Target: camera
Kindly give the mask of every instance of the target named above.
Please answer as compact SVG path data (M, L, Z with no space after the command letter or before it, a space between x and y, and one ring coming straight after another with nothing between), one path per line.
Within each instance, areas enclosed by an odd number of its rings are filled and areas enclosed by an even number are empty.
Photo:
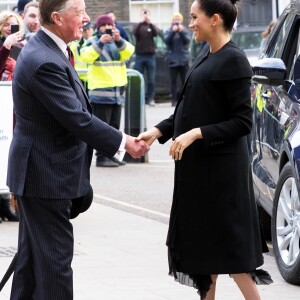
M179 26L179 22L175 22L174 25Z
M19 31L19 25L17 24L12 24L11 27L11 34L15 33Z
M147 15L147 11L144 11L144 14Z
M106 28L105 33L111 35L112 36L113 35L112 30L113 29L107 29Z

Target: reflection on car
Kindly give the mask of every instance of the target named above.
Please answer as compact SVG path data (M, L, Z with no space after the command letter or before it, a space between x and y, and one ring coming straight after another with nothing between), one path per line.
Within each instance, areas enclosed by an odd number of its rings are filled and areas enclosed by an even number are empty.
M167 51L167 47L163 39L163 32L160 30L158 35L155 37L156 51L156 84L155 91L156 95L168 95L169 97L170 91L170 84L169 71L168 64L166 59ZM136 44L135 37L132 32L133 27L138 23L126 22L118 22L123 27L127 34L130 42L134 45ZM135 54L133 54L127 65L130 69L134 68Z
M282 14L269 37L262 59L258 60L253 67L254 75L252 79L253 130L250 139L253 180L259 215L263 231L266 236L271 235L276 263L283 278L289 283L300 285L300 202L299 198L300 186L300 97L298 85L300 78L300 8L296 1L292 1L286 10Z
M236 43L238 47L242 49L245 53L251 65L252 65L256 62L259 57L260 49L262 38L261 33L263 32L264 28L265 27L256 27L250 26L248 27L240 27L233 31L231 39Z

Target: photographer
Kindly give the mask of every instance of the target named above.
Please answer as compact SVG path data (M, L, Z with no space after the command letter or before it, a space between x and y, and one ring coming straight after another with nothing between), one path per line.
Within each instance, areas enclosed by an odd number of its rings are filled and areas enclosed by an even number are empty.
M169 67L171 83L170 90L171 88L172 102L172 106L175 106L177 102L177 91L180 91L182 86L184 82L185 76L189 67L190 56L189 47L190 42L191 38L189 31L182 23L183 21L183 17L179 12L173 15L171 26L166 32L165 31L164 40L168 48L168 52L167 57ZM179 75L181 82L181 86L177 87L177 79Z
M19 18L17 14L11 11L2 11L0 14L0 81L12 81L13 72L16 62L17 56L20 50L23 46L23 43L20 42L23 36L22 26Z
M145 74L147 79L146 84L146 89L145 100L146 104L151 106L155 106L155 100L154 102L155 92L155 87L156 65L156 54L155 50L156 48L154 38L158 34L158 30L156 26L152 23L150 16L150 11L142 8L140 15L141 19L139 23L134 27L133 32L135 36L136 40L136 53L134 69L138 71L145 76Z
M93 109L94 115L114 128L119 129L121 117L121 106L125 100L125 87L127 83L127 78L125 61L129 59L134 52L134 46L128 42L121 38L119 30L115 27L112 19L107 15L102 15L97 18L94 37L88 40L86 46L81 49L81 60L89 64L87 74L89 95L89 99ZM126 164L114 158L108 158L100 152L96 150L96 167L117 167Z

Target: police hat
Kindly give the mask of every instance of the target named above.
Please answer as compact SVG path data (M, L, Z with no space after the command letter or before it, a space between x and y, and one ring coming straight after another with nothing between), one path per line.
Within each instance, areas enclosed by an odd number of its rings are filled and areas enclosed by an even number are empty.
M84 24L82 28L84 29L82 30L86 30L94 26L92 22L88 22Z
M75 218L81 213L85 212L90 206L93 200L93 190L91 185L90 184L89 189L86 195L78 198L72 199L72 205L70 215L70 219L74 219Z

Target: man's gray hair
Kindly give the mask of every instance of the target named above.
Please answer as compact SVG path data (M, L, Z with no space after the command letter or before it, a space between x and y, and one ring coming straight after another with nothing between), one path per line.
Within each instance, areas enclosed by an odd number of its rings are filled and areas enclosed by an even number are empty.
M53 24L53 19L52 21L51 15L53 12L57 12L61 11L66 10L73 1L71 0L40 0L39 2L40 16L40 21L41 25Z

